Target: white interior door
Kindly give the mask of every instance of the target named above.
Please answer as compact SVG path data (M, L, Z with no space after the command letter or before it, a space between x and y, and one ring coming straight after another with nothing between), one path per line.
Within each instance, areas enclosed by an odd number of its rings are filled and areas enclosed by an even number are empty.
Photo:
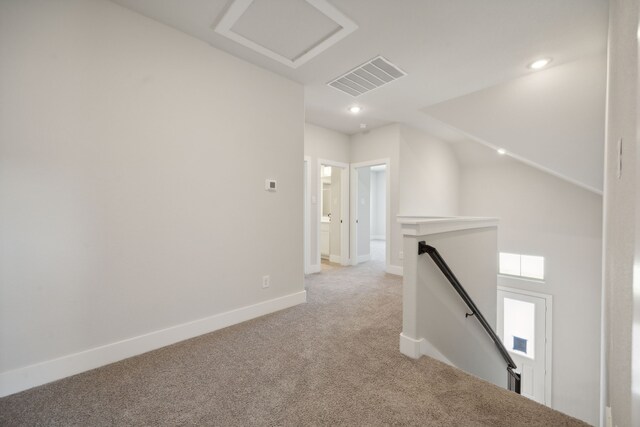
M357 256L356 263L370 261L370 183L371 171L369 167L355 169L357 182L356 207Z
M360 220L363 216L362 209L358 210L358 208L367 207L367 199L363 201L359 193L360 180L358 179L362 172L368 170L369 176L369 191L367 195L369 199L369 209L368 219L370 224L372 220L371 210L371 170L376 167L385 171L382 183L384 189L376 193L378 198L382 197L382 206L377 206L383 211L383 215L377 215L384 224L377 231L382 234L378 237L385 241L385 270L389 271L391 267L390 262L391 245L390 230L391 206L389 194L390 194L390 159L379 159L351 164L350 173L350 211L351 215L350 224L350 253L351 263L354 265L358 263L359 256L361 261L371 257L370 244L372 231L370 226L364 230L366 238L362 245L359 242L359 236L362 237L363 233L359 231ZM363 248L365 251L369 248L368 252L362 252Z
M350 261L349 235L350 231L349 222L349 195L350 177L348 164L318 158L318 192L321 202L318 206L319 225L318 230L318 253L317 262L319 266L321 257L328 257L330 261L344 265L349 265Z
M547 346L548 337L546 332L550 330L550 325L547 325L547 298L534 296L529 293L521 293L516 290L508 291L501 287L498 291L498 333L517 366L516 372L521 373L521 394L542 404L550 406L550 379L546 369L550 363Z

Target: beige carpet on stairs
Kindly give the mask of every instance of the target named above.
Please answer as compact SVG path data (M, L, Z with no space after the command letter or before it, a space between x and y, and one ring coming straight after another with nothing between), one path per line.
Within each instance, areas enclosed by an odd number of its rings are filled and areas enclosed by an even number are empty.
M458 426L570 426L585 425L577 420L485 382L430 358L410 359L399 353L398 342L401 329L401 278L383 273L381 263L373 261L354 267L323 266L323 273L307 277L308 303L27 391L0 399L0 426L65 425L90 426L117 425L297 426L318 425L370 426L383 425Z

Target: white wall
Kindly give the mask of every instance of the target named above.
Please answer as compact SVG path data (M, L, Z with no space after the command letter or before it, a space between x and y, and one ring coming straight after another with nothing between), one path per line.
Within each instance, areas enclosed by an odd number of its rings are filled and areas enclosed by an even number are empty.
M475 317L464 317L470 310L436 265L426 254L419 256L417 265L418 287L417 295L418 305L418 337L424 338L455 366L502 387L507 387L507 365L491 339ZM433 234L417 238L436 248L463 285L465 289L489 324L495 331L497 298L496 279L496 265L493 261L496 248L496 227Z
M605 400L611 408L614 426L640 426L640 284L638 269L640 262L640 198L637 193L640 186L638 170L640 150L638 150L638 42L637 37L640 6L638 0L611 0L610 7L609 64L605 166L605 214L604 277L606 356L605 380L607 384ZM618 142L622 138L622 173L618 177Z
M553 322L552 403L554 408L596 425L598 421L600 345L600 302L602 197L507 157L500 157L499 161L489 165L465 166L462 171L460 199L462 215L500 217L498 232L498 251L545 256L545 283L499 277L499 284L553 295Z
M425 216L452 216L458 214L458 179L459 171L458 162L453 150L449 145L421 131L404 125L392 124L364 133L356 134L351 137L351 162L355 163L386 158L390 159L389 169L385 172L390 173L390 242L391 266L402 266L400 255L402 248L401 229L396 219L398 215Z
M370 178L371 186L370 185L371 192L370 199L371 205L370 210L371 214L370 231L372 238L380 239L384 240L386 237L386 170L374 171L372 169Z
M358 225L357 244L358 257L365 257L370 255L371 221L371 181L372 173L369 167L357 169L358 188L357 213Z
M77 0L0 2L0 214L0 349L1 373L254 304L303 291L302 250L302 175L304 109L302 86L230 56L188 36L107 1ZM264 191L265 178L278 179L278 193ZM271 288L261 289L263 274L271 274Z
M304 128L304 155L309 157L309 169L310 181L309 196L310 200L309 225L310 258L312 266L315 271L319 271L317 244L319 220L317 213L320 200L320 194L318 194L318 182L319 172L317 167L318 159L329 160L344 163L349 163L350 159L349 137L344 134L320 127L309 123L305 123ZM311 202L315 199L315 203Z
M454 216L458 214L459 188L458 190L459 170L458 161L450 144L439 140L419 130L405 126L400 126L400 164L399 211L401 215L416 216Z
M491 327L495 329L497 295L496 282L497 220L471 220L467 218L463 221L454 218L416 221L405 220L403 225L405 261L403 283L403 331L400 338L400 351L404 354L416 358L423 354L430 356L464 370L502 387L507 387L507 365L476 317L465 316L469 309L427 253L419 255L417 250L420 240L434 247L454 272Z

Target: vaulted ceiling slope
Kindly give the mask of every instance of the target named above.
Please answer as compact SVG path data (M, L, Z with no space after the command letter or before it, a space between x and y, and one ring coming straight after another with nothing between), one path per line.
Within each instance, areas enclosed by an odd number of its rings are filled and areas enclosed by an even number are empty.
M604 54L577 60L522 77L423 109L425 113L455 127L473 139L495 148L503 148L512 156L598 193L603 189L604 133L606 82L606 59Z
M359 132L362 122L372 128L392 122L403 122L450 141L472 138L491 145L503 145L514 155L534 165L592 189L601 189L602 133L595 125L584 126L586 120L598 120L596 111L604 106L603 83L596 74L603 69L607 38L608 4L606 0L402 0L112 0L122 5L193 36L243 59L305 85L306 118L310 122L349 134ZM519 133L508 122L503 134L501 124L513 115L497 118L497 114L529 111L540 104L524 104L535 98L532 87L527 99L517 99L518 105L508 109L508 99L488 99L493 96L514 98L508 82L540 73L527 68L527 64L542 56L553 57L553 62L545 74L564 65L577 70L582 59L595 58L588 73L594 84L589 84L586 77L568 87L553 82L555 97L542 87L544 78L537 79L546 100L562 103L554 111L565 113L575 107L579 117L557 116L542 129L537 126L548 114L534 114L531 122L517 121L523 127ZM295 69L213 31L228 9L237 1L249 4L233 29L260 44L290 56L303 55L314 43L332 35L339 27L314 8L312 3L327 3L356 24L358 29ZM380 54L406 72L407 76L355 98L328 86L328 82ZM487 89L482 98L491 105L492 130L487 122L480 126L464 115L476 115L479 92ZM358 116L349 115L346 108L356 103L364 108ZM488 113L479 111L478 115L486 118Z

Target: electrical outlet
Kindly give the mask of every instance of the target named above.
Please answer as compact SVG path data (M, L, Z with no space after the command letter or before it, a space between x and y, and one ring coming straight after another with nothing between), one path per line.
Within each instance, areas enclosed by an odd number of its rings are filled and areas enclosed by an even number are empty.
M270 285L270 276L268 275L264 275L262 279L262 288L268 288Z
M404 258L404 254L403 251L400 251L399 254L399 259L403 259Z

